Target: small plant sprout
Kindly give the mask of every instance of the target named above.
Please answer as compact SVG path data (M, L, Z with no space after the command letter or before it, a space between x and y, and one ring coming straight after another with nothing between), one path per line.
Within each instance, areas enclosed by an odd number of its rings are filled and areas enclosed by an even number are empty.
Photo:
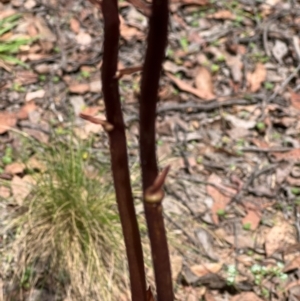
M251 223L247 223L243 224L243 229L248 231L251 230Z
M180 37L180 45L185 52L189 49L188 48L189 44L187 39L186 37L182 37L181 39Z
M53 76L52 80L54 84L55 83L58 83L60 80L59 76Z
M81 77L86 79L90 78L91 75L89 71L85 70L82 70L80 73Z
M198 156L196 160L197 164L202 164L203 162L203 156Z
M291 189L291 193L297 196L300 195L300 187L292 187Z
M211 67L211 71L214 72L214 73L219 71L220 69L219 65L216 64L212 64Z
M266 126L264 122L257 122L256 124L256 128L260 131L264 131L266 128Z
M26 67L28 66L16 57L16 55L22 46L31 44L34 40L35 39L17 37L17 38L11 37L13 38L8 39L4 39L0 44L0 60L4 61L6 63L15 65L20 65ZM19 19L20 19L22 15L20 14L14 14L11 16L7 17L0 20L0 37L5 34L14 29L19 23Z
M218 209L217 211L217 215L220 217L225 217L226 213L227 212L223 209Z
M219 62L220 63L225 61L225 56L221 54L222 55L218 55L216 59L218 63Z
M252 273L254 276L254 281L256 285L261 285L263 280L267 277L276 277L280 280L283 281L287 280L288 277L287 274L283 273L282 270L284 266L281 262L278 262L276 266L270 267L263 266L258 264L254 264L250 269Z
M12 88L13 91L20 92L24 92L27 90L19 83L15 83L17 82L13 83Z
M2 162L6 165L12 163L13 159L12 158L13 154L12 153L12 148L9 146L7 146L5 150L4 156L2 158Z
M272 90L274 88L274 84L269 82L265 82L264 85L265 89L270 90Z
M40 81L44 82L46 79L46 75L39 75L38 79L39 77L39 81Z
M237 269L235 265L228 265L226 270L227 274L226 280L228 285L234 285L236 277L238 274L238 273Z

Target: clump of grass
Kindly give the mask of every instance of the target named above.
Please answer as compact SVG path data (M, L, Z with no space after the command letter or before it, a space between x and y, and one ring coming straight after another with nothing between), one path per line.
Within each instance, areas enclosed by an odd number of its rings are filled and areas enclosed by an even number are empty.
M30 44L34 39L30 38L19 37L5 38L4 35L18 25L19 19L21 18L21 14L14 14L1 20L0 21L0 61L4 61L5 63L21 65L25 67L28 66L17 58L15 56L21 46Z
M14 232L13 248L18 250L14 271L14 282L25 289L40 287L55 290L56 295L70 296L72 300L117 300L120 295L126 288L128 278L122 233L113 188L109 165L103 165L96 168L99 172L88 175L88 167L94 164L86 146L82 146L72 137L68 137L70 142L52 142L51 146L39 145L35 147L39 154L37 158L45 167L45 171L37 173L33 170L27 170L35 180L30 194L24 201L25 212L14 217L9 222L9 228Z

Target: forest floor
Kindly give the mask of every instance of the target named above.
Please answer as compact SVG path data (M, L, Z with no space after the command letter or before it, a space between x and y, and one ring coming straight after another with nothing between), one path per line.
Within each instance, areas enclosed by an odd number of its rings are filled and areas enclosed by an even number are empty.
M166 187L166 197L163 204L167 229L171 238L170 249L176 300L235 301L286 300L293 301L300 300L300 54L300 5L298 1L284 1L276 0L256 1L170 0L169 42L162 74L157 111L157 150L161 168L170 161L171 170ZM25 175L16 157L10 158L8 148L20 152L20 144L13 128L43 143L49 143L51 131L73 125L81 140L94 139L93 147L101 152L104 160L109 160L107 137L102 129L79 120L78 114L83 111L104 116L104 104L101 90L100 73L102 60L103 26L101 13L90 2L81 0L9 0L0 2L0 20L19 12L21 16L11 30L2 33L0 48L0 155L1 180L13 183L16 176L20 184ZM147 18L125 0L120 2L121 35L119 69L142 66L146 47ZM120 92L127 132L130 162L138 162L138 101L141 73L137 72L120 78ZM15 57L25 64L9 64L1 49L1 43L13 38L25 37L34 39L30 44L22 45ZM2 207L22 203L19 190L0 183L0 196L3 201ZM140 214L143 208L137 205L137 210ZM2 274L2 288L5 281Z

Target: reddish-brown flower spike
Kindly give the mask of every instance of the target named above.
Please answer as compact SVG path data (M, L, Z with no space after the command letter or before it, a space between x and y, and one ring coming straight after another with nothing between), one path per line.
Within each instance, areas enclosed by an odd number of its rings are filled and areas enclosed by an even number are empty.
M154 183L145 191L144 198L147 203L158 203L162 201L164 197L164 192L162 188L165 182L165 180L169 171L170 167L170 164L163 169L163 170L156 178L154 181Z
M103 126L104 130L108 132L112 131L114 128L114 126L112 124L105 120L103 120L99 118L89 115L82 113L80 113L79 116L80 117L85 120L89 121L95 124L99 124Z
M147 301L155 301L153 294L151 290L151 289L150 285L149 288L148 288L146 293L147 297L146 295Z

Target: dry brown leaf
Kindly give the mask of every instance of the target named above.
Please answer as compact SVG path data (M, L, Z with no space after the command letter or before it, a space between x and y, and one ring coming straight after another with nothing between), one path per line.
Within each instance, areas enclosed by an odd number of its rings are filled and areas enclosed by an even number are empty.
M48 26L44 18L40 17L35 17L33 21L34 24L37 29L38 29L39 33L39 37L44 40L47 40L51 42L55 42L56 40L56 36L52 32Z
M237 191L235 189L224 186L220 177L215 174L211 174L209 178L208 177L208 182L213 183L219 186L220 188L221 189L217 189L215 186L209 185L207 185L206 189L208 194L211 196L214 201L214 203L211 208L212 214L212 219L216 225L217 224L219 223L218 212L221 210L225 210L225 209L227 205L231 200L233 196L234 195L235 195Z
M216 301L216 300L212 293L207 289L205 293L205 297L204 295L205 298L205 301Z
M76 35L76 40L78 44L85 46L90 45L92 41L92 37L90 36L91 35L85 32L81 31Z
M38 76L35 72L27 70L23 70L21 71L17 71L15 75L16 77L15 83L22 85L27 85L32 84L38 82Z
M209 4L209 1L205 0L171 0L171 3L179 3L183 5L198 5L203 6Z
M8 187L4 186L0 186L0 197L5 199L10 197L10 189ZM1 301L1 297L0 300Z
M300 110L300 94L296 93L292 91L291 90L290 100L292 105L295 109Z
M28 196L32 189L32 184L34 184L34 180L31 176L27 175L25 177L21 178L17 176L14 176L11 182L11 185L12 193L16 202L19 206L22 206L25 199Z
M77 34L78 34L80 29L80 25L79 21L75 18L74 17L70 19L70 27L73 32Z
M236 20L235 19L236 17L235 16L231 11L227 10L222 10L218 11L214 13L207 16L207 18L222 19Z
M41 161L36 158L38 157L33 156L32 158L31 156L27 163L28 168L34 170L38 170L42 172L45 172L47 170L47 166Z
M123 18L123 17L120 16L120 33L123 38L128 41L132 39L133 37L137 38L141 38L143 37L143 33L136 28L134 27L128 26Z
M294 258L294 259L287 263L283 269L283 272L286 273L295 269L298 269L300 266L300 255L299 255Z
M78 84L80 83L74 83L69 85L69 91L72 93L80 94L84 94L88 92L89 92L90 88L90 85L87 83Z
M203 67L199 67L195 78L195 84L199 93L201 93L203 99L208 100L213 99L215 98L215 94L213 92L213 85L211 73L209 72L207 68Z
M197 295L197 294L196 290L192 290L192 292L191 290L185 300L188 301L198 301L199 299Z
M286 182L291 186L300 186L300 179L298 178L296 178L289 176L286 177Z
M283 251L283 247L284 248L291 244L295 243L295 238L294 231L294 227L287 221L283 219L282 219L270 230L266 237L265 245L266 253L268 257L272 255L274 252L279 251Z
M205 264L200 264L191 266L190 269L196 276L201 277L205 276L205 275L213 273L214 274L218 273L222 268L222 264L220 263L203 263Z
M255 242L251 235L249 231L246 232L248 232L245 236L245 233L243 233L236 235L228 235L224 236L224 239L236 249L245 249L249 248L251 249L255 247Z
M260 222L261 218L261 213L257 210L248 210L247 215L244 217L242 221L243 225L247 225L248 224L250 225L250 229L253 230L257 229L258 226Z
M176 77L170 73L167 72L166 75L172 80L174 84L176 84L179 89L186 92L190 93L200 98L201 99L203 99L203 92L200 91L184 81ZM206 96L205 94L204 96Z
M39 130L28 128L23 128L23 131L34 138L42 143L47 144L48 144L49 140L49 135Z
M102 82L99 80L91 82L89 84L89 91L93 93L100 93L102 90Z
M142 66L137 66L125 68L118 69L116 73L115 77L119 79L120 78L124 75L129 75L142 70L143 66L141 65Z
M250 87L250 91L253 92L257 92L260 88L262 83L266 80L267 72L265 67L262 63L258 63L253 73L249 73L247 74L247 78L248 86Z
M17 162L16 162L9 164L5 166L5 172L9 174L14 174L12 175L22 173L25 169L25 164Z
M28 118L30 112L32 112L36 110L37 108L34 102L32 101L31 101L27 103L23 106L21 108L17 114L16 114L18 119L19 119L23 120Z
M46 92L44 91L46 90L41 89L40 90L29 92L27 93L25 97L25 101L28 102L37 98L42 98L44 97Z
M254 145L261 149L268 149L270 146L267 142L261 139L257 138L252 138L251 141Z
M177 280L178 276L182 269L183 264L183 260L182 256L171 255L170 258L171 264L172 278L174 282Z
M0 134L2 134L8 131L10 128L15 126L17 122L17 119L16 114L12 113L4 112L0 112Z
M244 292L240 294L235 296L230 300L232 301L263 301L262 299L257 296L254 292Z
M144 14L144 15L149 17L151 14L151 8L147 2L142 0L127 0L127 2L131 3L131 4L143 14Z
M295 149L285 152L272 152L272 154L275 158L275 159L279 161L283 160L288 161L300 161L300 148L295 148Z
M99 106L89 106L91 107L86 107L80 112L87 115L95 115L100 111L101 107Z
M17 13L17 11L12 9L8 9L6 10L0 11L0 20L4 20L3 19L11 16Z
M228 54L229 53L225 53L226 63L229 68L230 68L232 77L234 82L236 83L240 83L243 77L242 68L243 70L243 63L241 57L241 55L237 55L233 56Z

